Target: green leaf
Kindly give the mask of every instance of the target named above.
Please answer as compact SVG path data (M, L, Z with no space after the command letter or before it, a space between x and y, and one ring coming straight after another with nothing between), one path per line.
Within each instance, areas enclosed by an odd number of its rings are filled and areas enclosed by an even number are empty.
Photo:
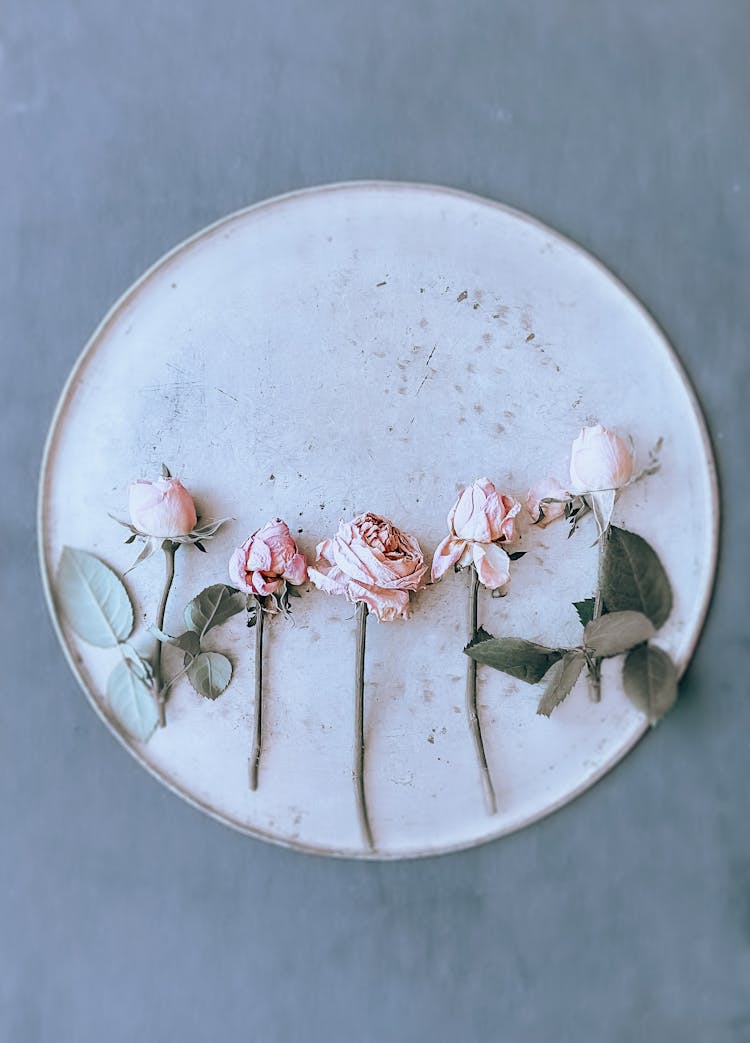
M599 657L611 657L619 655L647 641L655 635L655 628L650 619L641 612L631 611L621 611L607 614L589 623L584 629L584 643L588 651Z
M658 647L648 644L643 644L632 650L626 658L623 671L623 680L625 692L632 703L647 716L652 724L665 715L675 702L678 694L678 681L676 668L668 654Z
M586 599L572 603L575 608L582 626L586 626L593 619L595 607L595 598L591 597Z
M158 724L158 712L153 694L142 676L138 675L127 662L120 662L110 674L107 687L107 701L112 714L127 733L133 738L141 742L147 742Z
M537 714L549 717L552 711L566 698L577 682L586 661L585 655L576 649L565 654L559 667L556 663L554 670L555 675L543 695L537 707Z
M246 595L225 584L214 584L201 591L185 608L184 616L187 627L199 634L201 638L212 628L226 622L230 617L243 610L246 604Z
M667 575L655 551L642 537L622 529L612 526L605 540L603 558L599 581L602 600L607 613L630 610L641 612L650 619L656 628L661 627L668 617L672 607L672 593Z
M216 652L202 652L192 660L188 667L187 672L188 679L194 688L200 695L212 700L217 698L226 688L231 680L232 672L232 666L230 660L225 656Z
M130 636L134 621L133 607L126 588L115 572L95 556L85 551L67 546L63 548L57 576L57 595L60 606L69 624L79 637L96 647L113 647Z
M563 655L563 651L546 647L520 638L495 638L480 627L476 636L464 649L465 654L479 663L485 664L531 684L537 683Z
M171 636L155 627L151 627L151 633L155 635L159 641L173 645L181 649L185 652L192 656L197 655L200 650L200 639L196 631L190 630L176 637Z

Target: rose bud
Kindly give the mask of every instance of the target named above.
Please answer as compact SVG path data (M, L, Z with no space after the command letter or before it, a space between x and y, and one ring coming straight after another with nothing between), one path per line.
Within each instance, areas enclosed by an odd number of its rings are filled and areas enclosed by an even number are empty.
M511 497L499 492L491 481L483 477L462 491L448 516L449 535L441 542L435 553L432 566L432 578L437 581L453 565L464 567L473 561L482 584L491 589L498 589L508 584L510 576L508 555L501 545L512 542L516 536L516 518L522 506Z
M563 516L565 512L565 501L569 500L569 494L558 480L553 477L548 477L539 481L529 490L525 503L525 507L532 522L542 528ZM542 502L547 500L551 502Z
M580 493L594 491L617 489L628 483L633 473L633 455L625 441L616 434L600 425L596 425L582 429L572 446L570 464L570 474L573 491Z
M304 557L299 551L287 525L283 520L277 518L267 523L251 535L232 555L229 565L229 573L232 583L245 593L261 597L277 592L285 581L294 587L307 582L307 565Z
M351 603L364 602L381 622L408 617L409 592L418 590L422 585L427 566L416 538L403 532L387 519L367 512L348 522L341 522L336 535L318 545L315 567L309 570L310 579L320 589L332 594L343 594Z
M178 479L170 477L161 477L154 481L138 480L132 483L129 488L129 512L132 525L142 534L164 539L186 536L194 529L197 523L197 516L194 502L190 494Z

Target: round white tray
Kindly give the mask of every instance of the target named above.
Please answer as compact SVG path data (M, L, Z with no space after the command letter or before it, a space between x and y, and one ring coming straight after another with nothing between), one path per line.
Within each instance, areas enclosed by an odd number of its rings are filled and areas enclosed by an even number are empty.
M144 746L131 742L108 717L103 695L113 654L83 644L54 612L54 577L63 544L89 549L123 573L136 554L107 512L125 516L128 482L157 475L162 460L183 479L206 516L234 516L205 554L181 550L165 629L179 632L183 605L205 585L226 580L230 549L270 517L285 517L309 557L342 517L373 509L416 535L429 555L442 538L457 487L483 475L522 499L532 479L554 473L565 479L570 444L583 424L599 421L633 437L640 457L662 436L661 471L626 491L616 507L615 522L641 533L658 549L675 589L675 607L658 640L684 669L697 641L713 582L718 524L715 473L704 423L684 373L664 336L634 297L597 261L550 229L502 205L441 187L370 182L326 186L273 199L228 217L178 247L156 265L117 303L87 345L63 393L51 428L42 475L39 524L43 575L53 616L70 665L92 704L145 768L199 808L254 836L325 854L371 857L361 844L352 785L354 614L350 604L312 589L293 604L296 627L275 619L267 628L263 754L259 791L247 788L252 715L253 638L240 615L216 633L216 646L231 651L236 673L227 692L212 704L180 682L169 704L169 723ZM368 626L366 706L368 804L379 858L411 857L468 847L526 825L578 795L625 755L647 726L622 693L617 662L605 663L603 701L591 703L584 679L549 720L535 715L538 690L487 668L479 669L479 700L486 750L500 808L489 817L464 710L466 575L451 575L413 598L411 621ZM480 621L495 635L519 635L551 644L578 643L581 630L571 603L593 593L596 568L593 530L583 523L573 540L562 522L543 531L527 529L507 599L480 598ZM153 618L163 578L160 553L128 576L142 630ZM167 648L166 667L180 663Z

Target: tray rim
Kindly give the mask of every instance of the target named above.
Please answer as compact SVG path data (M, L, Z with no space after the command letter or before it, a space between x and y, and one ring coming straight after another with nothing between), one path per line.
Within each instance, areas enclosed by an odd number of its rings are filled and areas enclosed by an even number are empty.
M95 328L75 360L57 400L44 443L37 490L36 524L38 560L47 609L66 661L92 709L121 746L159 783L201 812L244 835L295 851L330 858L370 862L407 861L467 851L517 832L553 814L581 796L621 763L651 729L646 720L631 741L569 793L515 824L468 842L404 852L389 852L327 848L280 837L237 820L193 795L145 759L137 744L128 739L90 692L58 618L52 587L53 569L46 556L45 535L47 490L56 443L57 429L78 376L107 329L160 269L218 229L249 214L277 207L297 198L355 190L402 189L446 195L492 208L539 229L592 264L635 308L663 346L683 386L696 417L707 464L710 489L710 580L704 594L693 638L678 664L679 677L683 676L700 643L716 586L722 523L720 486L713 443L695 385L662 327L633 291L602 261L589 250L545 222L510 205L459 188L426 182L379 179L353 179L293 189L235 210L193 233L158 258L118 297Z

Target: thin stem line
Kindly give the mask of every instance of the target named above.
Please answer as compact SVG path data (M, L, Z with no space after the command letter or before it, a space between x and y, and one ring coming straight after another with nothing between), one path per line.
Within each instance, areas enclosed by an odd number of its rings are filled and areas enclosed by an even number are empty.
M249 784L252 791L258 790L258 776L262 742L262 716L263 708L262 699L263 677L263 638L264 616L263 606L260 599L256 597L255 646L255 677L254 700L254 724L253 741L249 767Z
M477 661L467 656L466 708L469 726L471 731L480 768L486 805L489 814L494 815L497 810L496 798L483 743L477 703ZM478 601L479 579L475 566L471 565L469 571L470 575L469 598L469 640L473 641L476 636L478 627Z
M162 545L165 556L166 573L164 589L157 613L156 624L158 630L163 631L166 608L175 573L175 554L179 545L174 543L170 540L165 540ZM161 661L162 657L162 642L158 641L153 663L154 675L154 683L159 719L159 726L163 728L166 724L166 689L162 683Z
M602 566L604 550L604 545L609 529L608 525L599 538L598 546L597 585L594 604L593 620L599 619L602 614L603 606L600 587ZM601 702L601 658L594 658L590 672L592 701Z
M357 801L357 810L361 831L368 849L374 850L374 843L367 808L365 785L364 681L364 675L368 608L365 602L359 601L356 608L355 695L355 751L353 776Z
M187 673L192 663L192 657L189 663L174 675L165 683L162 686L159 694L164 696L165 698L171 687L183 676Z

